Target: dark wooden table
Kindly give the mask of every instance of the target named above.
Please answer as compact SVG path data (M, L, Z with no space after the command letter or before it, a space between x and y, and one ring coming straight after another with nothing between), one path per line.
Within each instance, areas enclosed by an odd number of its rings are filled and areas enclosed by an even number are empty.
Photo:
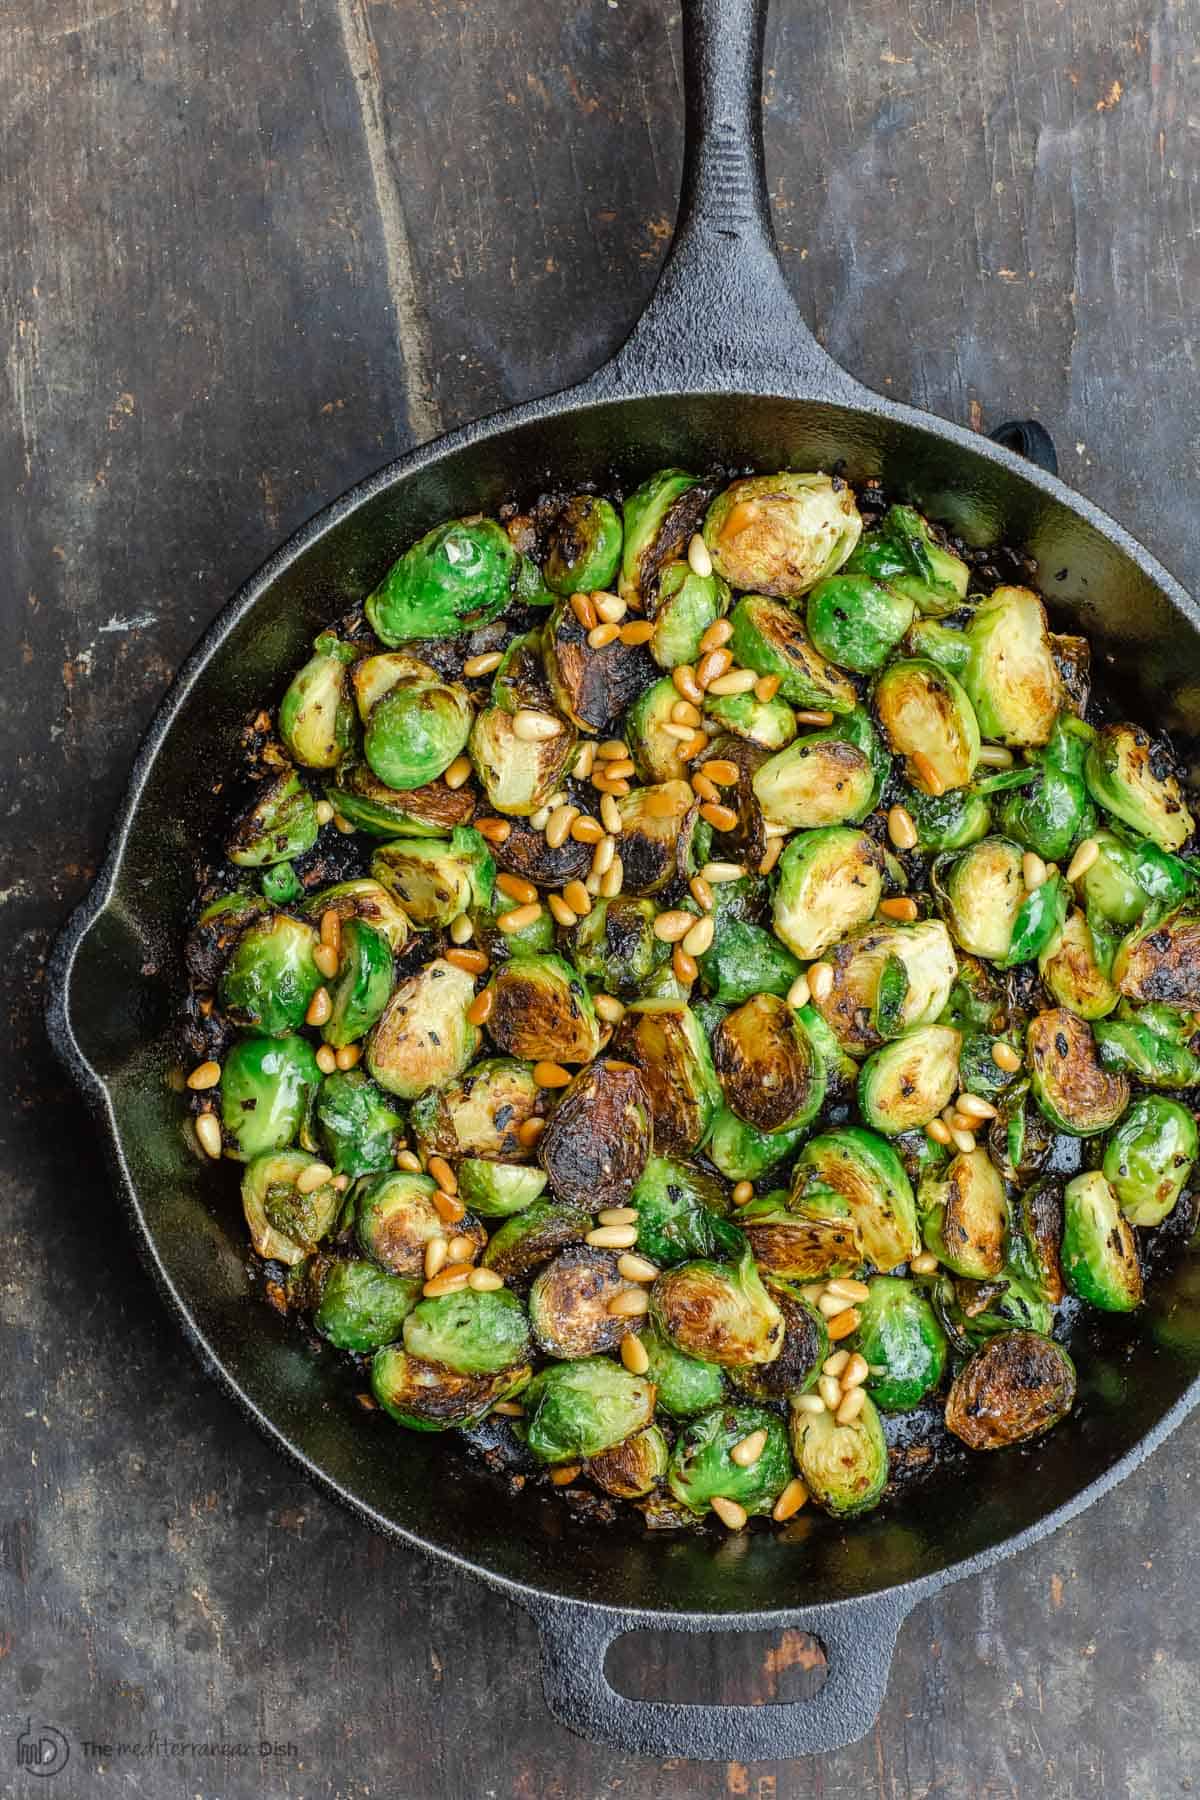
M297 1479L207 1385L159 1308L118 1221L92 1133L49 1058L39 1022L45 956L59 922L89 884L133 749L180 658L232 589L323 500L438 428L578 378L617 344L649 292L670 234L680 155L677 16L649 0L8 0L0 28L0 252L4 850L0 881L7 1004L0 1309L0 1793L244 1796L841 1796L1160 1800L1192 1789L1199 1737L1192 1424L1119 1492L1042 1548L921 1608L906 1625L878 1732L834 1757L780 1766L658 1765L576 1741L542 1709L532 1625L466 1580L384 1546ZM831 351L871 385L978 426L1035 409L1057 433L1066 478L1120 517L1193 587L1200 583L1195 363L1200 40L1182 5L1111 0L778 4L768 38L768 140L776 218L795 295ZM708 1641L629 1648L620 1667L635 1689L742 1698L791 1692L805 1646ZM81 1743L147 1739L250 1742L252 1756L85 1757ZM73 1760L53 1783L17 1769L17 1736L29 1718L69 1737Z

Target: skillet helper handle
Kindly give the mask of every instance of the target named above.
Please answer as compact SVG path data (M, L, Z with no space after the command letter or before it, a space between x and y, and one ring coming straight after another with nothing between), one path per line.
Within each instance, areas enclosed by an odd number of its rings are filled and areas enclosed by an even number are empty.
M627 1631L638 1629L720 1630L722 1625L654 1615L625 1615L564 1601L524 1601L540 1626L543 1688L550 1711L563 1724L583 1737L646 1755L712 1760L781 1760L833 1751L869 1733L882 1705L898 1630L911 1602L893 1593L786 1617L782 1625L812 1633L823 1645L828 1665L827 1681L815 1698L783 1704L735 1705L678 1704L627 1699L607 1681L604 1665L608 1647ZM732 1631L763 1626L749 1618L725 1627Z
M1031 419L1005 421L991 430L988 435L992 440L1022 456L1050 474L1058 476L1059 468L1056 447L1049 431L1037 420Z

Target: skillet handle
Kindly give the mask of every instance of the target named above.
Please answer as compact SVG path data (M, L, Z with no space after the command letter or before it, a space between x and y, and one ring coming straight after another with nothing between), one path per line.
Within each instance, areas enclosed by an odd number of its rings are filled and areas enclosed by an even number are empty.
M783 1760L835 1750L864 1736L876 1721L883 1700L898 1630L913 1601L894 1592L838 1606L771 1618L770 1625L810 1632L824 1647L829 1671L825 1684L813 1699L783 1704L735 1705L676 1704L628 1699L607 1681L604 1665L608 1647L625 1632L636 1629L722 1630L721 1620L702 1617L624 1614L570 1602L520 1597L540 1626L543 1688L550 1711L563 1724L584 1737L645 1755L712 1760ZM751 1618L725 1628L762 1628L763 1621Z
M620 352L586 385L608 397L652 393L744 390L846 402L863 391L821 348L795 306L780 266L770 212L763 152L761 81L767 0L683 0L685 147L680 202L672 245L649 305Z

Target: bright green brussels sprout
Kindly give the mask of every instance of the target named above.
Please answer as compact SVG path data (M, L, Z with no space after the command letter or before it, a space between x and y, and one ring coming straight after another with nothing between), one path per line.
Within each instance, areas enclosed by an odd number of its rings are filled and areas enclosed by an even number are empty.
M991 822L991 810L986 796L968 788L956 788L936 797L906 787L899 792L898 800L910 814L917 832L917 848L925 853L963 849L987 836Z
M546 1171L533 1167L466 1158L458 1165L459 1196L471 1210L485 1217L504 1217L524 1211L542 1194L547 1180Z
M566 501L551 527L543 570L544 583L556 594L561 596L610 589L620 566L623 535L621 520L612 504L604 498L589 494L577 494Z
M1065 697L1055 662L1042 601L1030 588L1003 585L979 605L966 633L972 657L962 678L984 737L1019 747L1046 744Z
M282 1149L293 1141L309 1114L322 1077L312 1049L306 1040L297 1036L276 1037L252 1036L238 1039L227 1054L222 1068L220 1093L226 1152L237 1160L248 1161L264 1153Z
M381 1088L403 1099L414 1099L431 1087L443 1087L455 1079L476 1056L481 1036L466 1014L474 999L474 977L439 957L424 968L400 982L368 1039L366 1057L368 1069Z
M1085 1020L1094 1021L1104 1017L1116 1007L1119 995L1101 963L1095 936L1084 912L1076 907L1068 915L1060 931L1040 953L1038 961L1042 981L1056 1002Z
M657 1407L673 1419L689 1418L721 1404L725 1396L725 1374L718 1365L688 1356L652 1327L648 1326L639 1336L649 1361L645 1378L655 1386Z
M704 1142L723 1099L708 1043L688 1006L681 1001L648 999L631 1004L617 1027L609 1049L612 1056L632 1063L641 1070L650 1103L654 1145L664 1155L689 1155Z
M822 473L781 472L734 481L710 504L702 532L716 571L735 588L785 598L797 597L841 567L859 540L863 525L852 490L843 480Z
M657 894L683 871L695 818L696 797L688 782L679 778L641 787L616 802L621 821L620 842L625 892L640 895Z
M698 576L683 559L667 563L661 570L653 590L651 612L654 628L650 649L656 663L667 671L685 663L694 663L700 654L700 641L707 629L728 611L731 597L728 585L718 575Z
M969 577L967 565L956 554L937 542L926 520L910 506L894 505L889 507L877 529L863 537L846 565L847 571L864 575L912 601L923 615L943 616L957 610L966 594Z
M697 1515L709 1513L714 1496L734 1501L750 1515L768 1514L793 1473L786 1426L775 1413L752 1405L726 1404L690 1420L679 1433L670 1461L668 1484L675 1497ZM767 1435L761 1456L747 1467L736 1462L731 1453L740 1442L760 1430Z
M316 1105L316 1119L327 1156L336 1173L355 1177L392 1168L398 1136L405 1122L361 1068L332 1072L322 1082Z
M752 788L767 821L790 828L808 830L860 819L871 807L876 785L874 765L862 749L829 731L804 735L763 763L753 776Z
M1103 1310L1117 1312L1133 1311L1143 1300L1143 1281L1134 1234L1120 1207L1116 1193L1102 1172L1094 1169L1076 1176L1064 1189L1064 1222L1061 1255L1063 1274L1071 1293Z
M669 468L654 473L623 501L623 546L618 593L628 601L645 600L652 592L659 569L679 557L695 529L704 495L696 478L679 469Z
M580 730L591 733L604 732L609 723L620 719L653 677L655 666L645 646L628 644L619 637L599 649L589 643L589 633L569 603L564 600L557 605L542 631L542 653L546 679L555 707Z
M369 836L390 839L401 837L440 837L470 823L475 814L477 802L475 792L469 784L452 789L443 778L402 792L382 783L365 762L349 758L340 763L334 781L326 783L325 796L339 817Z
M490 1057L473 1064L465 1074L439 1091L422 1094L411 1107L411 1122L421 1149L426 1156L437 1154L456 1162L461 1156L515 1164L529 1163L534 1152L519 1140L520 1126L542 1113L545 1096L535 1082L531 1064L510 1058Z
M419 788L439 777L466 747L474 716L467 690L456 684L405 678L396 684L371 709L364 735L364 756L373 773L390 787L401 791Z
M794 837L788 843L779 862L779 877L773 903L773 921L776 934L796 956L807 961L818 957L873 917L882 894L882 852L871 836L846 826L830 826Z
M1166 749L1139 727L1122 722L1102 726L1088 751L1084 771L1089 790L1098 804L1165 851L1178 851L1194 831L1194 819L1187 806Z
M236 1024L254 1028L268 1036L284 1036L298 1028L323 977L311 958L317 939L311 927L284 913L275 913L251 923L236 942L219 981L219 1003L223 1012Z
M741 1119L763 1131L791 1130L810 1123L824 1103L826 1083L825 1068L805 1028L795 1012L780 996L761 992L725 1017L713 1039L713 1061L728 1105Z
M1076 884L1088 916L1094 924L1123 929L1135 924L1146 909L1147 897L1138 879L1138 856L1135 847L1124 842L1111 831L1102 829L1092 834L1100 852Z
M912 1411L942 1381L947 1355L946 1337L927 1298L915 1282L895 1277L879 1276L870 1281L868 1298L859 1304L860 1323L854 1343L872 1369L866 1387L877 1407L888 1413Z
M587 1063L599 1050L599 1028L590 994L575 969L557 954L519 955L495 972L491 983L492 1007L488 1020L488 1032L504 1052L530 1061L549 1060L569 1064Z
M326 911L334 911L343 927L350 919L359 919L385 938L393 953L398 955L406 946L411 930L407 916L383 886L371 878L361 878L334 884L308 897L299 909L300 916L310 923L318 924Z
M668 1444L661 1430L651 1424L588 1462L588 1474L604 1491L619 1499L632 1500L650 1493L666 1475L670 1456Z
M1099 1058L1095 1038L1088 1024L1064 1008L1039 1013L1028 1025L1026 1037L1026 1062L1031 1074L1032 1093L1041 1111L1057 1130L1079 1137L1098 1135L1113 1126L1124 1112L1131 1096L1127 1077L1107 1070Z
M908 630L915 610L913 600L864 575L843 572L820 581L808 594L806 616L809 635L818 652L834 664L861 673L872 673L881 668Z
M1155 1095L1136 1098L1106 1143L1102 1169L1129 1224L1141 1227L1156 1227L1173 1211L1195 1163L1199 1149L1196 1118L1178 1102Z
M1200 874L1195 863L1161 848L1151 840L1143 838L1134 841L1132 867L1136 881L1159 914L1173 911L1195 891Z
M452 636L490 622L511 602L519 555L501 526L489 519L447 521L435 527L403 553L365 603L366 618L384 644L397 645L412 640Z
M946 865L934 865L934 888L956 942L971 955L1002 963L1009 956L1018 915L1027 895L1022 872L1022 851L1008 839L991 835L974 844Z
M738 665L762 674L780 677L779 696L796 706L829 710L839 714L853 712L858 702L857 691L848 677L824 658L810 642L801 619L789 607L760 593L742 597L730 616L733 632L728 646Z
M637 1250L662 1268L692 1258L738 1256L744 1244L740 1234L727 1218L731 1205L722 1183L695 1165L656 1156L647 1161L629 1200L638 1213Z
M996 1450L1036 1438L1058 1424L1072 1408L1076 1390L1075 1371L1069 1355L1060 1345L1037 1332L1016 1329L992 1337L977 1351L953 1381L946 1407L946 1426L972 1450Z
M418 928L445 926L475 903L486 905L490 899L495 866L484 840L470 828L457 830L449 842L428 838L401 838L379 846L372 856L371 875L393 896Z
M850 1424L838 1425L833 1414L826 1410L818 1414L793 1410L790 1418L791 1448L802 1480L813 1502L835 1518L844 1519L862 1515L877 1506L888 1480L888 1454L882 1426L874 1402L867 1396L862 1410Z
M1179 1017L1163 1007L1146 1007L1139 1015L1122 1000L1116 1015L1094 1022L1094 1034L1101 1063L1106 1069L1121 1071L1136 1077L1146 1085L1155 1088L1189 1087L1200 1083L1200 1060L1187 1041L1181 1040L1176 1022Z
M619 1275L615 1253L584 1245L568 1248L542 1265L529 1291L529 1315L538 1348L547 1355L563 1359L573 1359L615 1350L628 1332L637 1329L640 1321L608 1312L610 1302L634 1285Z
M307 1170L320 1166L315 1157L297 1149L261 1153L246 1164L241 1186L243 1209L253 1246L259 1256L294 1266L313 1251L333 1225L341 1206L341 1195L329 1179L308 1192L301 1192L296 1182Z
M479 1292L470 1288L420 1300L403 1322L403 1343L409 1355L465 1375L492 1375L525 1360L530 1352L529 1324L518 1298L506 1289Z
M655 936L653 926L657 910L652 900L623 895L611 900L600 899L574 929L570 947L576 967L587 982L603 992L627 999L635 995L644 981L670 958L670 947Z
M734 1182L746 1179L753 1181L789 1157L803 1138L806 1128L770 1134L762 1132L740 1119L727 1107L722 1107L716 1115L705 1150L706 1155L727 1179Z
M653 1384L631 1374L606 1357L597 1356L549 1365L534 1378L524 1394L528 1448L539 1461L550 1464L577 1461L602 1454L652 1422L655 1400Z
M294 768L290 767L270 778L259 790L257 799L235 826L226 847L229 860L240 867L256 868L287 861L304 854L315 844L319 828L316 815L316 802Z
M513 714L496 705L480 711L470 731L469 754L493 810L524 818L539 810L561 785L568 772L576 751L577 735L574 728L556 712L538 710L536 716L544 722L545 736L532 739L517 735Z
M391 995L393 972L392 954L385 938L373 928L358 920L350 920L341 929L338 971L329 988L332 1011L322 1030L324 1040L336 1048L348 1046L363 1036L378 1019Z
M701 976L715 1000L723 1005L736 1006L761 994L785 996L802 971L801 964L769 930L737 918L718 918L713 945L698 959Z
M645 689L626 714L624 735L642 781L650 783L661 783L687 779L688 766L682 755L683 744L673 730L672 709L680 700L679 692L670 676L663 676Z
M314 654L292 680L279 706L278 721L280 735L293 760L305 766L318 769L334 769L353 742L355 711L348 689L347 665L354 660L355 651L331 634L324 634L315 641Z
M1112 966L1112 979L1123 996L1138 1003L1157 1003L1200 1011L1200 913L1181 911L1147 924L1124 938L1117 951Z
M334 1262L325 1279L313 1320L315 1329L337 1348L363 1354L399 1340L404 1321L420 1298L422 1278L416 1275L405 1277L393 1275L364 1260Z
M429 664L406 652L392 651L366 657L355 663L351 670L351 683L360 720L365 726L375 705L401 681L435 682L439 679L438 671Z
M1007 1199L1003 1180L984 1149L980 1148L955 1155L943 1171L930 1171L922 1178L918 1199L923 1240L943 1264L959 1275L980 1281L997 1278L1003 1270L1009 1223Z
M961 682L971 657L970 644L962 630L941 624L936 618L920 616L914 619L905 636L902 646L905 656L929 660L947 670Z
M889 1136L927 1124L940 1113L957 1092L958 1058L962 1035L953 1027L934 1024L914 1028L876 1050L863 1065L858 1084L859 1107L866 1123Z
M482 1258L483 1266L490 1268L507 1281L519 1280L546 1261L558 1251L582 1242L593 1227L592 1214L584 1208L562 1203L544 1194L520 1212L505 1220L492 1235Z
M901 1160L886 1139L858 1126L845 1126L814 1136L803 1148L794 1169L792 1207L801 1206L814 1189L829 1189L844 1199L859 1230L866 1259L878 1269L887 1271L911 1260L920 1250L914 1194Z
M906 758L906 780L921 793L935 797L968 784L980 752L980 732L968 694L953 675L929 660L911 659L891 663L878 678L874 691L875 708L890 749Z
M805 1193L790 1206L783 1192L754 1198L739 1210L737 1217L761 1273L770 1280L802 1283L855 1273L864 1260L860 1233L845 1198L831 1190L817 1190Z
M263 895L273 906L284 908L303 897L305 891L290 861L265 868L260 877L260 884Z
M531 1367L524 1363L489 1375L462 1375L443 1365L427 1363L395 1344L377 1350L371 1365L371 1390L377 1402L395 1422L411 1430L438 1431L477 1424L495 1404L520 1392L530 1381Z
M813 1002L845 1051L860 1056L874 1049L887 1038L940 1018L949 1000L958 965L946 927L940 920L928 919L909 925L876 922L855 932L830 951L827 959L835 978L827 995Z
M538 1147L538 1157L546 1171L557 1198L599 1210L627 1205L633 1186L643 1172L651 1147L651 1118L647 1088L639 1068L611 1058L587 1066L577 1074L559 1098Z
M1004 797L999 810L999 824L1007 835L1048 860L1065 860L1076 842L1091 831L1095 817L1085 785L1079 776L1043 759L1036 782L1029 786L1011 791Z
M364 1178L352 1192L355 1231L361 1249L374 1261L394 1274L419 1274L422 1270L427 1243L445 1235L445 1227L433 1203L434 1181L422 1175L394 1169Z
M675 1347L694 1357L726 1367L771 1363L781 1352L784 1336L784 1320L779 1308L763 1286L748 1248L735 1265L705 1260L690 1261L661 1273L651 1290L651 1319Z
M738 737L767 750L779 751L796 737L797 726L795 716L790 706L777 695L769 700L760 700L753 691L730 695L706 695L704 706L705 715Z

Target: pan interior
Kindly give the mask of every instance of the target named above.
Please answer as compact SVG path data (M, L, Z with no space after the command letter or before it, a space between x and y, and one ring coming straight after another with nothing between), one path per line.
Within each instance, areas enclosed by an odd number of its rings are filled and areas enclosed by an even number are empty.
M313 1469L379 1522L518 1584L625 1608L736 1613L830 1602L929 1576L996 1547L1077 1498L1140 1443L1174 1405L1200 1370L1200 1263L1185 1253L1134 1321L1096 1316L1078 1350L1082 1400L1071 1419L1040 1445L931 1472L894 1503L849 1528L804 1513L784 1531L712 1540L579 1525L556 1500L506 1495L493 1476L444 1440L401 1431L353 1403L356 1382L333 1351L316 1354L265 1304L248 1257L233 1171L200 1167L185 1146L178 1097L168 1089L172 1009L181 986L180 923L189 909L194 846L212 830L213 782L229 768L231 745L248 710L278 693L322 622L372 587L399 548L443 517L532 496L542 488L613 476L632 484L655 467L841 467L852 480L875 476L975 542L1019 543L1037 557L1057 626L1084 630L1106 663L1102 678L1137 718L1167 724L1187 738L1200 733L1200 634L1124 547L1019 476L909 423L825 404L741 396L692 396L547 410L515 428L477 431L425 468L378 477L300 536L233 607L207 659L169 700L159 738L142 765L113 895L85 940L72 976L69 1016L82 1050L104 1081L143 1230L187 1320L244 1399Z

